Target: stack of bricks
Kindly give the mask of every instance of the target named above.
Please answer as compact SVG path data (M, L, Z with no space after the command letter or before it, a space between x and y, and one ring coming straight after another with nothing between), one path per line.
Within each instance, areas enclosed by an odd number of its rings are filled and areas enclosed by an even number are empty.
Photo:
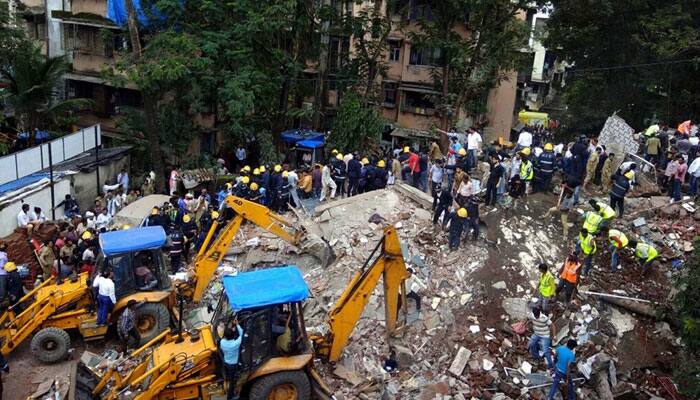
M34 248L27 235L26 229L20 228L16 228L14 232L0 240L7 245L8 260L14 262L18 265L25 264L29 267L31 282L35 280L37 275L42 272L34 252ZM34 238L40 245L45 240L53 240L57 238L59 230L57 226L51 223L44 223L34 230Z

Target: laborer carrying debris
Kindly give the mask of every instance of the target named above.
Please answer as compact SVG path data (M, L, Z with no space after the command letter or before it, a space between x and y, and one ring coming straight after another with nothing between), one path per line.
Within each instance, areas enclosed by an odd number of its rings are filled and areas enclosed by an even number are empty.
M558 296L561 291L564 290L566 297L566 301L569 302L577 285L581 272L581 264L576 254L577 253L571 253L566 259L559 272L560 279L556 289L555 296Z
M658 252L656 248L649 244L631 239L633 240L629 240L629 248L634 250L636 256L642 264L643 274L648 273L653 262L658 256Z
M548 400L552 400L558 391L561 381L564 380L567 385L567 396L568 400L574 400L575 394L573 379L573 373L572 369L575 365L575 357L574 350L577 346L577 342L573 339L569 339L566 345L559 346L556 350L556 363L555 372L552 385L548 396Z
M583 218L584 220L583 225L583 229L586 229L588 233L595 236L599 232L601 225L603 221L603 217L595 209L592 211L588 211L583 214Z
M577 243L577 249L583 253L585 257L584 262L585 265L583 273L585 277L588 275L592 266L592 262L593 256L596 252L597 248L594 236L584 227L580 232Z
M538 296L541 302L541 308L544 313L548 313L549 309L549 304L554 298L556 290L555 277L549 270L547 263L541 263L538 267L541 274L539 279L538 292Z
M568 238L568 216L569 212L573 209L573 189L563 183L562 188L562 192L560 201L558 205L551 208L544 214L544 219L550 218L548 217L553 213L559 213L563 230L564 238Z
M628 245L628 239L624 233L616 229L610 229L608 233L608 237L610 242L611 266L612 272L616 272L617 270L621 268L619 264L619 256L618 251Z
M454 250L460 247L460 240L465 227L469 225L468 214L466 209L462 207L455 212L451 213L449 232L449 246L450 250Z
M590 199L589 203L594 210L603 218L600 224L599 229L604 230L608 229L612 220L618 215L613 208L606 204L600 201L594 199Z

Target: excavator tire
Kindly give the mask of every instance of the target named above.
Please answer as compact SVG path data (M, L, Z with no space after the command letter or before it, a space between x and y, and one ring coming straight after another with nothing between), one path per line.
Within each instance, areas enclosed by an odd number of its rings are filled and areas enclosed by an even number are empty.
M284 371L261 377L254 382L249 393L249 400L264 400L273 399L296 400L311 400L311 386L308 377L304 371Z
M41 361L47 363L54 363L62 360L66 358L71 344L70 336L62 329L50 327L41 330L32 338L30 348L33 354Z
M159 334L170 327L170 316L167 308L161 303L145 303L134 310L136 326L139 332L141 340L139 345L144 345Z

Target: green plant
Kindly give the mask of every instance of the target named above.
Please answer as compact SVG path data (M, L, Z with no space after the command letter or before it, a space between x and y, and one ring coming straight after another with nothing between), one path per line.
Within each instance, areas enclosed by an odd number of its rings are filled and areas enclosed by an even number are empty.
M359 151L367 148L379 140L385 121L381 116L376 106L372 105L365 107L361 97L358 93L350 91L346 94L341 101L328 141L329 146L344 152Z
M679 363L679 367L674 371L674 375L684 394L696 398L700 398L700 310L697 305L700 304L700 280L698 276L700 272L700 238L696 238L694 251L692 255L687 261L684 272L675 279L674 284L678 291L673 300L677 320L680 322L680 331L681 337L686 347L686 351L684 355L685 362Z

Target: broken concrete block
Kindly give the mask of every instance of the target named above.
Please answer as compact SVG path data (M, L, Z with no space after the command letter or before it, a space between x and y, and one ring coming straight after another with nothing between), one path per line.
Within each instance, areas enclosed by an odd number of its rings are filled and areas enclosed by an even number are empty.
M482 360L482 367L485 371L489 371L493 368L495 364L490 360L485 358L483 359Z
M396 360L400 368L406 368L413 364L414 358L412 350L407 347L400 345L394 345L393 347L396 353Z
M493 288L498 289L503 289L503 290L507 288L507 286L505 282L504 281L500 281L493 284L492 285Z
M532 373L532 365L526 361L523 361L520 367L520 371L526 376Z
M520 298L507 298L503 300L501 304L503 308L510 317L519 320L525 320L529 316L530 310L527 300Z
M471 351L461 346L451 365L449 368L449 371L456 376L460 376L464 370L471 355Z

